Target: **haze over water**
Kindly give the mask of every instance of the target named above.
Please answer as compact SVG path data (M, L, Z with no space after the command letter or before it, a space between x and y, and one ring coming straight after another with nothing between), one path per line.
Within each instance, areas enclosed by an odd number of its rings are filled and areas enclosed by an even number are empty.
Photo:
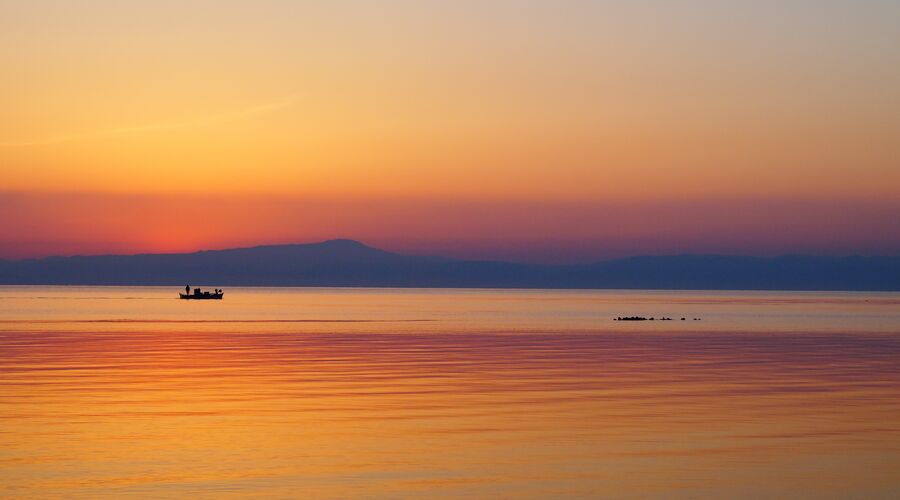
M343 498L352 497L744 497L895 497L900 490L900 293L827 293L338 289L227 289L224 301L178 301L175 288L59 287L0 287L0 497L234 496ZM671 316L675 321L630 323L611 321L622 315Z

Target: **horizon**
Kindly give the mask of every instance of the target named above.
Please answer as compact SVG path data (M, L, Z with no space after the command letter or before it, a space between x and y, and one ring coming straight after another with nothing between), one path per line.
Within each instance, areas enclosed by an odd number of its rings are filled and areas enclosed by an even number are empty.
M264 243L212 248L202 248L194 250L167 252L103 253L58 254L12 258L0 257L0 261L15 262L60 258L87 257L110 257L186 255L236 250L249 250L274 247L309 246L319 246L331 243L352 243L368 249L397 255L413 257L433 257L464 261L477 261L546 266L561 266L603 263L637 258L702 257L725 257L763 259L775 259L795 257L814 258L900 258L900 254L864 254L860 253L842 254L786 253L763 255L728 253L698 253L694 252L647 254L639 254L574 261L541 261L506 259L483 259L459 257L434 253L411 253L373 245L359 239L348 237L337 237L324 240L297 242Z
M642 255L707 254L770 256L790 254L831 255L900 255L900 201L759 199L648 201L468 201L406 198L384 199L310 200L287 196L237 195L225 196L20 192L0 192L0 219L0 258L15 259L71 255L175 253L270 244L322 241L352 235L352 239L396 252L422 255L433 254L462 259L519 261L537 263L574 263ZM215 207L215 217L184 217L179 212L196 202ZM328 214L328 226L317 222L319 214ZM434 236L435 228L447 228L447 235ZM305 227L306 236L292 236Z

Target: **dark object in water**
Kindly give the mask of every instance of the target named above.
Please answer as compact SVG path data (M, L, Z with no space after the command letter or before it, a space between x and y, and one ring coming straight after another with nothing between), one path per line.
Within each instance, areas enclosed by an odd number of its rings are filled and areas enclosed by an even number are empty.
M653 317L630 316L631 317L618 317L614 318L614 321L646 321L648 320L653 321L657 318ZM659 321L672 321L674 318L664 316L660 318L659 317ZM683 322L685 319L683 316L681 319ZM694 320L699 320L699 318L694 318Z
M202 292L200 288L194 288L192 294L186 293L179 293L179 298L186 300L222 300L224 293L224 291L217 289L212 293L208 291ZM190 288L186 287L186 292Z

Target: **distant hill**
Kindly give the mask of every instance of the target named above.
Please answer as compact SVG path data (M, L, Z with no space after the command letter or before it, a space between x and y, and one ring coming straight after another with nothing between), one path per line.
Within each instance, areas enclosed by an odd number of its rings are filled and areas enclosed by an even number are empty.
M102 255L0 261L0 284L147 285L169 285L181 287L188 283L202 285L429 287L556 288L728 289L900 291L900 257L825 257L796 255L771 258L707 255L645 256L576 265L543 265L402 255L373 248L352 240L332 240L313 244L276 245L178 254Z

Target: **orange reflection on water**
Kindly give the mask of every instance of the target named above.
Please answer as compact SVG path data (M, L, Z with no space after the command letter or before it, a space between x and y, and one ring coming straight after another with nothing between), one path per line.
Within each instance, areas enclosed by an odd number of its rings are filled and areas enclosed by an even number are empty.
M144 323L29 323L21 318L0 325L0 492L5 496L225 496L236 495L337 497L474 496L758 497L763 496L886 496L900 488L896 471L900 465L900 339L895 332L768 332L702 331L686 326L680 331L629 330L627 325L592 332L564 327L537 332L522 327L510 316L506 327L476 331L472 321L419 322L297 323ZM461 292L415 294L397 300L407 308L411 300L441 310L494 302L558 312L573 306L552 292L479 292L477 302ZM344 317L361 319L360 304L389 300L390 291L353 291L341 301L333 292L320 292L348 308ZM298 292L279 292L283 301L317 301ZM233 308L245 305L238 293Z

